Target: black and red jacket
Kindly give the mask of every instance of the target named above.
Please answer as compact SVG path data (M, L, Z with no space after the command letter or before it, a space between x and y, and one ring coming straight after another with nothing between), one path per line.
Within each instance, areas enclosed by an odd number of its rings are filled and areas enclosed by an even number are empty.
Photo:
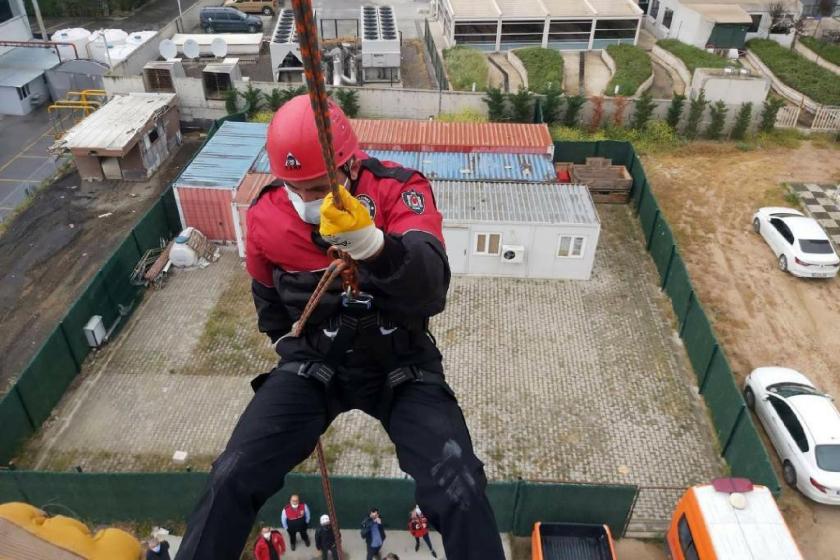
M363 152L356 152L361 164L359 176L350 187L351 193L368 207L376 226L385 233L385 245L380 254L372 260L359 263L359 285L361 290L373 296L376 311L400 330L397 334L410 333L395 348L395 361L401 365L417 365L440 360L440 355L424 327L428 318L444 310L450 277L450 272L443 241L441 214L437 210L429 181L419 172L367 157ZM293 208L282 182L266 188L248 211L246 259L247 270L253 278L252 289L258 316L258 328L273 340L281 339L275 347L285 361L319 361L325 356L324 326L340 312L341 287L338 280L323 297L307 324L307 330L300 338L284 337L298 318L330 260L326 253L328 245L318 234L318 226L305 223ZM356 348L357 365L364 364L366 352Z

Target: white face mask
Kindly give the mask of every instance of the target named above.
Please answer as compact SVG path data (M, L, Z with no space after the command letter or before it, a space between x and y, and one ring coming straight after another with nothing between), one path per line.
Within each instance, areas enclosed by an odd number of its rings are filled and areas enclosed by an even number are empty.
M416 507L414 510L415 515L419 516L421 515L421 511L419 507Z
M316 225L320 223L320 210L323 199L318 199L306 202L299 195L287 187L286 188L289 198L293 206L303 221L310 224Z
M160 543L151 549L156 553L158 553L160 550Z
M262 535L264 539L269 540L270 538L270 532L263 532Z

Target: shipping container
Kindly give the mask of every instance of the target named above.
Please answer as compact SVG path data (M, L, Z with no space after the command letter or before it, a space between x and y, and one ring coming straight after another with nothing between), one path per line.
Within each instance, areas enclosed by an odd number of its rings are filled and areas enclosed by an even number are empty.
M397 162L403 166L421 171L429 180L499 181L532 182L556 182L556 174L550 156L540 154L480 153L428 152L368 150L367 154L380 160Z
M235 191L231 189L222 189L191 187L190 188L176 187L174 191L176 201L182 221L185 226L194 227L206 236L210 241L225 242L236 242L236 234L231 211L232 202Z
M232 215L234 222L238 252L241 257L245 258L245 252L247 236L247 213L248 209L261 191L265 186L271 183L275 179L270 174L260 173L249 173L242 182L234 198L232 208Z
M553 157L554 145L546 124L494 123L450 123L434 121L384 120L355 119L351 122L363 149L394 150L398 151L491 152L545 154Z

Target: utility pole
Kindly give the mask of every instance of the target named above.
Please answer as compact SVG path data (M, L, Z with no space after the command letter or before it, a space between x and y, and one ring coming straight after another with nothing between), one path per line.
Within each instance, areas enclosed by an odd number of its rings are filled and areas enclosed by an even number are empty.
M41 35L41 39L45 41L49 39L43 20L38 2L38 0L31 0ZM23 0L21 0L21 5L23 5ZM25 9L24 12L25 15Z

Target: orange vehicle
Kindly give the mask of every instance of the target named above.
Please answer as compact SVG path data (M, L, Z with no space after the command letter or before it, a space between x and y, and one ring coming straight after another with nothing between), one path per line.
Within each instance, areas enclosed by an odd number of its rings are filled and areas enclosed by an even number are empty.
M532 560L616 560L612 536L608 526L592 524L558 523L548 523L536 522L532 532Z
M741 560L750 559L773 560L803 560L802 556L768 488L752 484L749 480L741 478L715 479L711 484L695 486L688 489L677 504L666 538L666 547L673 560Z

